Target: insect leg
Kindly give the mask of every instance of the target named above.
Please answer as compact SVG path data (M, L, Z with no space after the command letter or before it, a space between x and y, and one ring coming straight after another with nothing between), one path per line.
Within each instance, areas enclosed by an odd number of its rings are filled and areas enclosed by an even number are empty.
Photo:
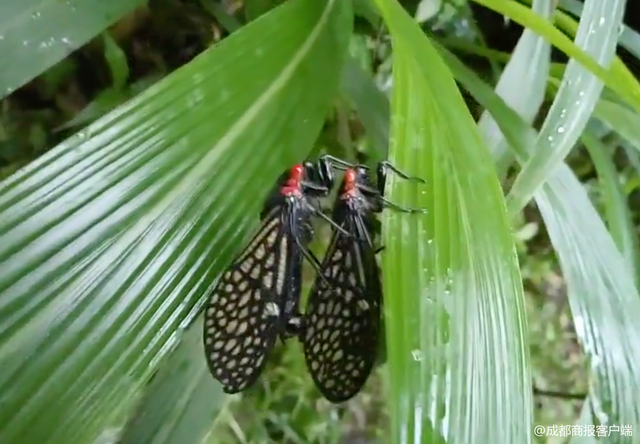
M379 195L378 199L382 202L385 207L392 209L399 212L410 213L427 213L428 211L427 209L419 208L411 208L403 207L390 201L383 197Z
M323 211L313 207L314 213L329 223L331 226L342 234L350 238L356 239L362 241L366 240L361 238L349 232L334 222L330 217L326 215Z
M324 194L328 194L329 190L329 188L323 185L318 185L314 183L306 181L302 181L302 184L304 188L309 190L318 192Z
M379 191L367 186L363 185L358 185L359 189L364 192L371 195L376 197L384 206L400 212L409 213L427 213L427 209L418 209L403 207L390 201L383 197Z
M306 325L305 319L303 315L299 315L290 319L286 326L285 337L288 338L296 336L298 337L302 337L304 333Z
M322 266L320 262L314 254L300 243L299 239L296 236L295 240L298 247L306 259L307 259L314 269L318 277L320 277L328 288L331 288L331 285L326 278L322 272Z
M387 170L387 169L392 171L402 178L407 180L418 181L423 183L427 182L422 178L414 176L410 176L406 173L396 167L388 161L383 161L379 163L379 169Z
M320 157L320 162L328 163L332 165L335 169L345 170L349 168L355 168L357 165L350 163L338 158L331 155L324 155ZM368 169L367 165L362 165L363 168Z

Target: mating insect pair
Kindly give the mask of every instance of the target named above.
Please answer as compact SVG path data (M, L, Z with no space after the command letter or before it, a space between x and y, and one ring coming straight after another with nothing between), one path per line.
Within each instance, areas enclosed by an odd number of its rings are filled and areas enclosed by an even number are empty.
M206 359L211 373L222 385L225 392L234 393L244 390L255 382L265 367L267 356L278 336L283 340L297 335L302 342L307 366L316 386L329 401L342 402L354 396L366 381L375 363L379 341L382 295L374 238L375 215L386 207L405 212L423 212L419 210L402 208L386 200L383 195L387 169L406 179L424 181L404 174L386 161L378 165L378 188L372 186L368 168L362 165L353 165L331 156L324 156L316 163L299 164L282 174L261 211L261 226L248 245L222 275L205 307L204 340ZM324 218L333 227L333 234L322 264L307 247L313 236L312 216ZM299 307L301 292L303 257L315 268L317 274L303 316ZM344 170L345 174L331 217L325 216L318 200L328 195L334 184L333 169Z

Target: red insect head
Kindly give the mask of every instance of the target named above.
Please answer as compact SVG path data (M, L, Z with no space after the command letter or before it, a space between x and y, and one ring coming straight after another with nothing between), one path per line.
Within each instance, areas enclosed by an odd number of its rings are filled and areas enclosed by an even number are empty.
M341 198L344 199L348 198L358 191L356 183L357 178L357 174L354 169L348 168L345 172L343 183L343 186Z
M301 194L301 183L304 178L305 169L302 164L297 164L292 167L290 171L290 175L285 184L280 190L281 194L285 196L295 194Z

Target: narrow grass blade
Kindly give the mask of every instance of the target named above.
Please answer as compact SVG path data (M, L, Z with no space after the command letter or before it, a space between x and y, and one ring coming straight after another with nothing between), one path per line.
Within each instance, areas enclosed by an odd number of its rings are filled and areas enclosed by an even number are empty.
M606 86L616 93L636 110L640 112L640 83L631 75L626 67L616 58L609 68L605 68L600 65L590 56L572 42L570 38L550 23L535 14L525 6L512 0L472 0L475 2L502 14L542 36L552 44L570 57L573 61L578 62L606 84ZM559 22L559 26L566 27L570 32L572 27L568 17L556 12L554 19ZM598 27L606 24L606 22L601 25L598 22Z
M185 323L194 317L217 274L239 248L257 218L262 199L283 169L307 156L319 134L337 88L353 20L348 1L292 0L252 22L158 83L33 162L0 185L0 372L0 442L30 444L92 442L103 428L122 425L141 388L162 357L174 346Z
M624 258L629 271L634 276L638 276L639 270L638 266L639 250L637 233L629 207L627 197L619 180L617 171L610 154L611 148L602 143L597 137L587 131L582 135L581 139L589 151L597 170L599 179L604 193L607 225L613 239Z
M383 220L383 278L385 294L388 360L393 443L467 442L528 442L532 433L531 394L523 295L516 256L500 188L491 158L447 68L420 29L395 0L376 0L391 34L394 51L392 113L390 160L410 174L424 176L429 184L425 187L391 177L387 188L389 200L406 207L425 207L429 213L422 216L386 212Z
M640 116L626 106L606 100L602 99L597 104L594 111L593 116L602 122L629 142L640 152Z
M640 58L640 34L636 31L628 26L622 24L619 29L619 45L626 49L637 58ZM582 16L583 3L577 0L559 0L559 8L569 12L578 17Z
M568 64L559 90L540 130L539 137L548 140L550 149L536 151L522 168L511 189L507 198L508 207L513 214L520 211L528 202L547 176L563 160L573 147L585 128L602 91L603 83L585 68L571 59ZM576 43L584 47L585 51L603 66L609 66L615 55L618 33L624 11L625 0L615 0L605 3L598 0L587 0L576 37Z
M525 29L517 44L509 61L505 67L496 87L496 93L503 98L508 105L519 113L526 122L531 123L537 114L544 100L550 65L550 45L542 38L538 36L529 29ZM493 157L501 173L505 171L511 157L511 153L495 121L485 109L479 121L479 128L487 141ZM549 19L553 11L553 0L534 0L532 10L543 18Z

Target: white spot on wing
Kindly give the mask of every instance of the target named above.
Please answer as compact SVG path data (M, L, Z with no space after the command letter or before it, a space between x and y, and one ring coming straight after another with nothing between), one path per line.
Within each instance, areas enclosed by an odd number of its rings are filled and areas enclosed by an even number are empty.
M281 313L277 304L273 302L269 302L265 305L265 309L266 313L270 316L277 316Z
M287 246L288 240L286 236L283 236L281 240L281 244L279 260L277 272L276 293L281 295L283 288L284 284L286 267L287 257Z

